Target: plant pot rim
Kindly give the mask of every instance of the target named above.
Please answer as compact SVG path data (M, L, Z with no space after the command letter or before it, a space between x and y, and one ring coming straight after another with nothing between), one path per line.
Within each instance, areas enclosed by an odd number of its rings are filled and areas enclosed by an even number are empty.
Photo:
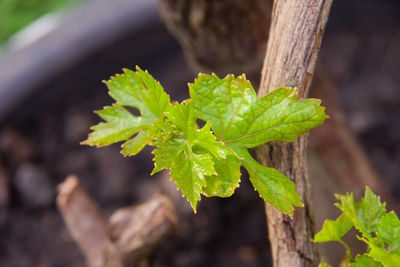
M9 44L0 56L0 124L25 100L40 89L40 85L52 77L75 65L84 58L92 55L97 51L126 37L137 34L147 25L159 22L155 0L97 0L84 3L64 13L51 15L42 20L48 20L44 32L40 33L39 37L21 46L19 41L25 37L15 35L14 41ZM23 35L36 30L37 26L28 27L19 34Z

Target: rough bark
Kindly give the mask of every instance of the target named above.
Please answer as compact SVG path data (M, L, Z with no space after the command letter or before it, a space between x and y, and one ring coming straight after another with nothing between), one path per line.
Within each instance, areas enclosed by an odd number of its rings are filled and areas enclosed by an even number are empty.
M73 238L83 253L89 267L130 267L134 266L158 244L175 230L177 222L177 218L172 204L169 199L162 195L158 195L146 202L136 207L128 207L117 210L111 217L109 223L107 223L96 204L86 191L80 184L78 178L74 176L69 176L59 187L59 194L57 197L57 205Z
M270 17L272 6L272 0L220 0L216 1L204 0L158 0L160 12L169 29L181 44L189 61L196 71L206 71L224 75L228 73L239 74L245 73L249 76L254 75L258 77L264 56L269 26Z
M266 56L264 62L260 87L259 95L263 95L281 86L297 87L300 99L307 97L321 41L327 20L332 0L276 0L274 4ZM293 219L279 212L271 206L266 205L267 221L272 252L274 266L318 266L320 257L316 246L309 241L313 236L313 217L311 211L311 192L306 159L307 135L301 137L293 143L274 142L257 148L255 152L258 160L264 165L275 167L295 182L297 191L302 198L305 205L305 209L296 209Z

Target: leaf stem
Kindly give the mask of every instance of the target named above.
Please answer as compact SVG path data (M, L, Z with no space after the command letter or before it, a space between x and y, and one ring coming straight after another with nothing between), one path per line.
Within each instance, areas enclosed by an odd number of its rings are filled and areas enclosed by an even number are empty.
M352 253L350 248L343 240L339 239L338 242L339 242L345 247L347 256L348 256L349 262L352 262L353 260Z

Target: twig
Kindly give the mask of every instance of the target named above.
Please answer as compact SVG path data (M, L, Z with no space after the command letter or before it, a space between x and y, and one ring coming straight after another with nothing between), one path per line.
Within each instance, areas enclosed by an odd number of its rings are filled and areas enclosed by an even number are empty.
M174 231L176 227L177 221L174 209L170 201L164 195L157 195L145 203L137 207L129 207L118 210L111 216L109 225L102 216L96 204L85 190L80 184L77 176L69 176L63 183L59 185L59 194L57 198L57 204L71 234L85 256L87 263L89 267L117 267L134 266L137 262L154 248L158 244Z
M76 176L69 176L63 183L59 185L59 193L57 197L57 204L60 211L72 236L82 251L86 258L88 266L93 267L98 267L113 266L118 267L123 266L119 256L107 232L107 224L105 220L102 216L96 204L81 185ZM110 263L115 264L110 266Z

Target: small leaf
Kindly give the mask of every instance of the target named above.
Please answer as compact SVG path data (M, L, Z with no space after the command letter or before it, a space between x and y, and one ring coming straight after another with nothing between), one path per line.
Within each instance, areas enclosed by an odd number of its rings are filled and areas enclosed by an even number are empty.
M319 267L332 267L332 266L326 263L321 263L320 262Z
M194 84L189 85L190 89L190 94L196 110L200 118L212 121L213 129L218 139L222 140L227 144L242 145L249 149L271 141L282 141L291 142L303 134L323 123L327 116L324 111L325 108L320 106L320 101L315 99L298 100L298 96L294 89L286 88L280 88L258 99L254 90L249 81L247 81L244 75L236 78L230 75L221 80L215 75L207 75L201 74L196 80Z
M217 141L211 130L211 123L207 122L200 130L196 123L196 118L194 114L193 106L191 102L184 102L180 104L175 104L165 113L169 121L171 121L173 125L175 125L183 135L183 138L189 142L193 146L193 150L197 151L202 150L206 151L210 153L216 158L220 160L225 158L229 155L236 155L234 151L225 145L223 142Z
M165 92L162 86L146 71L141 70L138 66L135 72L128 69L124 69L124 74L118 74L110 79L111 80L105 82L109 89L109 93L112 98L116 100L120 105L133 107L138 109L145 118L153 118L149 120L153 120L162 116L164 111L168 108L170 101L169 97Z
M236 78L232 75L228 75L224 79L220 79L214 74L210 75L204 74L200 74L193 84L189 84L189 92L198 116L205 121L210 121L213 126L213 130L218 139L224 139L224 135L228 132L231 126L242 119L241 115L255 102L257 98L254 90L249 81L247 81L244 75Z
M112 106L108 106L103 109L96 112L100 117L107 121L98 124L92 127L93 132L89 136L88 140L81 143L86 144L100 146L105 146L117 142L126 140L136 133L140 129L146 126L148 123L140 118L132 115L131 113L119 104L115 104Z
M299 100L297 94L294 89L286 88L279 88L265 96L258 98L256 102L244 113L241 120L231 126L224 139L226 143L231 143L244 145L248 148L252 148L271 141L280 141L291 142L300 136L323 123L327 117L324 111L325 108L320 106L320 100L313 99Z
M203 188L205 196L211 196L228 197L232 195L234 191L239 185L241 173L240 172L241 161L235 156L228 156L227 158L214 161L214 167L218 175L206 176L207 186Z
M125 142L122 146L122 153L125 155L135 155L139 153L143 148L153 140L154 136L155 135L150 134L149 131L142 131L134 137Z
M378 239L387 244L387 248L389 252L397 251L400 247L400 221L396 214L392 211L384 216L378 224L377 227L377 231L376 235Z
M198 129L192 107L192 103L188 102L179 104L175 104L165 113L168 119L176 129L175 133L167 135L166 139L153 142L158 147L153 151L155 166L154 173L164 168L171 170L171 178L176 181L178 189L182 189L183 195L189 200L195 212L196 210L196 204L201 198L200 194L203 192L203 188L207 188L207 180L211 179L219 174L214 166L217 161L218 170L223 175L223 170L221 169L220 162L230 157L230 162L234 162L233 158L237 158L235 152L221 142L217 141L211 130L211 123L207 123L200 129ZM233 190L230 188L220 189L223 190ZM217 179L223 179L222 176ZM234 169L234 166L229 167Z
M357 256L354 262L347 265L349 267L391 267L400 266L400 221L394 212L386 213L386 204L381 202L380 197L376 195L367 186L364 196L359 202L355 202L353 194L341 195L336 196L341 203L336 206L344 213L335 221L327 220L322 229L315 237L315 241L320 242L332 241L336 240L343 244L346 248L348 257L346 258L352 261L350 248L340 239L353 225L363 235L356 237L368 245L366 254Z
M124 155L134 155L138 153L148 144L158 136L159 132L154 130L154 123L165 116L163 114L170 106L169 97L159 83L146 72L137 67L137 72L125 69L123 74L118 74L105 83L109 89L109 94L116 100L115 104L97 112L100 117L106 121L92 127L93 132L89 136L82 144L101 146L105 146L120 141L126 141L122 146L122 151ZM132 115L124 106L136 108L140 111L141 115L137 116Z
M354 263L350 263L347 267L383 267L383 265L379 262L376 261L372 258L364 254L365 255L358 255L355 257L355 261Z
M249 173L251 182L257 191L264 200L282 212L292 216L294 210L294 206L302 207L301 197L296 192L294 183L277 170L273 168L264 167L252 158L247 149L241 148L234 148L238 155L243 158L243 164Z
M383 266L388 267L398 267L400 262L400 255L388 252L385 248L380 247L375 244L371 242L365 241L369 246L370 249L368 255L374 259L375 260L383 264Z
M321 242L338 241L351 229L353 225L351 221L346 216L342 215L335 220L331 220L327 219L324 223L321 231L316 234L314 238L315 243L316 242Z
M189 200L194 211L196 212L196 204L201 198L200 194L204 186L206 186L206 180L204 176L217 174L213 166L213 158L209 153L201 154L197 154L192 151L190 144L185 140L181 138L175 138L162 143L157 143L158 148L153 150L155 165L154 173L164 168L170 170L171 175L171 179L176 181L177 188L182 190L182 194Z
M306 132L322 123L328 117L320 105L320 101L315 99L299 100L294 89L286 88L280 88L263 97L258 98L251 84L244 76L236 77L229 75L222 79L218 78L215 74L211 75L201 74L194 83L189 85L190 94L196 114L199 118L212 123L212 128L218 140L223 142L234 150L240 157L248 157L242 163L249 172L252 184L266 202L273 205L281 211L288 214L292 214L295 206L302 206L301 199L296 193L294 183L280 173L276 169L264 167L256 162L246 150L273 140L286 141L293 141ZM204 189L207 195L230 195L236 187L239 181L238 175L224 175L220 178L213 178L208 180L209 188ZM221 192L215 189L217 184L224 184L225 188ZM235 174L239 172L237 166ZM225 166L225 173L228 173Z
M182 131L185 138L189 139L193 139L192 132L193 134L193 130L198 128L196 122L196 118L194 112L192 102L185 101L180 104L176 103L171 106L167 112L165 112L166 117L181 131ZM215 141L215 136L214 139Z
M213 166L213 162L212 157L208 154L192 154L187 150L185 148L185 158L176 162L176 165L171 168L171 179L176 181L177 185L177 188L182 190L182 193L189 201L195 213L196 211L197 201L201 200L200 194L202 191L202 187L206 186L206 181L204 176L208 175L212 175L216 173Z
M375 195L372 190L367 187L364 196L359 203L355 203L353 194L349 194L345 196L341 195L336 197L341 201L341 204L337 204L337 206L353 223L356 228L367 238L371 238L371 233L376 231L378 223L381 219L386 213L386 204L380 202L380 197Z

